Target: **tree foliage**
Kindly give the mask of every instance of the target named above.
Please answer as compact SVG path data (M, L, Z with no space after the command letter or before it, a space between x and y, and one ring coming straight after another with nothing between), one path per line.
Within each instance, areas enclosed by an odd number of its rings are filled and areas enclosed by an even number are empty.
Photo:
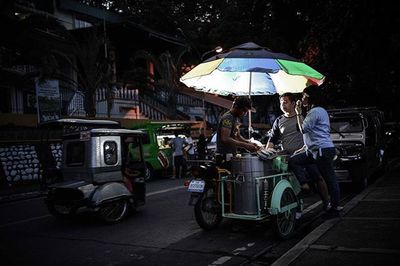
M340 1L312 0L299 1L293 0L221 0L217 1L203 0L127 0L123 1L112 1L113 7L122 9L136 21L156 30L175 35L182 35L176 28L181 28L188 42L202 54L218 45L228 48L251 40L274 51L287 53L304 61L326 75L325 89L328 96L336 106L363 105L377 105L385 108L385 102L394 103L394 99L400 99L396 86L399 81L399 64L395 59L399 54L400 32L394 27L400 23L395 4L374 0L344 0ZM387 110L389 115L394 114L393 110Z

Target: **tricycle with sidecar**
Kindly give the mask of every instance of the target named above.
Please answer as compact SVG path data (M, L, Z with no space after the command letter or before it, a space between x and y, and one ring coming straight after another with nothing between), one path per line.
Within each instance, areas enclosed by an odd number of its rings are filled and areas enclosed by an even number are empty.
M189 204L194 206L195 218L200 227L207 230L213 229L219 225L223 218L256 221L265 221L270 220L278 236L284 239L289 238L295 230L296 216L296 211L302 211L303 203L297 196L301 190L299 183L295 177L287 168L287 157L282 155L272 156L268 159L263 160L256 155L247 154L240 156L240 154L231 158L231 171L218 167L213 161L201 161L197 167L192 167L193 178L188 185L188 190L191 194Z
M70 218L80 211L85 210L95 211L101 219L107 223L113 223L122 220L127 214L129 210L133 210L145 203L145 166L142 149L142 138L143 132L138 130L131 130L115 127L113 123L97 122L93 120L70 119L64 122L62 165L61 169L63 181L50 186L46 201L50 213L59 218Z

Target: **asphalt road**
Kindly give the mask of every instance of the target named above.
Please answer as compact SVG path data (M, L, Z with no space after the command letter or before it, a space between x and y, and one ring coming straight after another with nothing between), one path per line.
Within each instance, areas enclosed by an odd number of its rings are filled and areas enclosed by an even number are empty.
M281 241L275 237L268 223L241 222L237 225L226 219L218 229L211 231L201 231L194 218L193 208L188 205L189 194L183 186L183 180L153 180L147 184L147 204L120 223L112 225L104 225L90 213L83 214L73 221L63 222L56 219L49 214L42 198L29 199L0 205L0 264L5 265L241 265L246 265L262 254L267 264L275 260L298 241L309 231L320 222L318 218L322 211L316 194L305 197L305 214L294 238L286 241ZM344 197L349 198L346 191ZM265 256L266 252L271 256Z

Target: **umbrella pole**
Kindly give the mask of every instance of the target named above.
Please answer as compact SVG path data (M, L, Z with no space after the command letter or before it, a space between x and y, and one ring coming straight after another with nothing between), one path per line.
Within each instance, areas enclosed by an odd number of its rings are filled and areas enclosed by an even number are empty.
M253 108L251 108L248 113L249 120L248 124L248 128L249 140L251 137L252 128L251 125L251 109ZM251 85L252 73L250 70L249 75L249 98L251 101Z

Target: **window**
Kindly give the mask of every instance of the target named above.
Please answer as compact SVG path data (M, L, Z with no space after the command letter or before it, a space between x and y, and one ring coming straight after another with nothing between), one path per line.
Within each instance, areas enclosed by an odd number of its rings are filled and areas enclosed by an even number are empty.
M93 25L89 22L83 20L77 19L75 19L75 25L74 25L76 29L83 28L92 27Z
M142 141L143 144L150 144L150 138L149 133L146 132L146 134L144 134Z
M363 130L362 120L359 118L333 118L335 119L331 119L331 128L332 128L331 132L334 133L338 132L343 133L360 132L364 131Z
M85 142L79 141L75 142L72 142L67 144L66 155L66 162L67 166L82 166L84 165L85 151Z
M117 143L112 141L106 141L103 146L104 150L104 160L105 164L110 165L114 165L116 164L118 160L117 149Z

